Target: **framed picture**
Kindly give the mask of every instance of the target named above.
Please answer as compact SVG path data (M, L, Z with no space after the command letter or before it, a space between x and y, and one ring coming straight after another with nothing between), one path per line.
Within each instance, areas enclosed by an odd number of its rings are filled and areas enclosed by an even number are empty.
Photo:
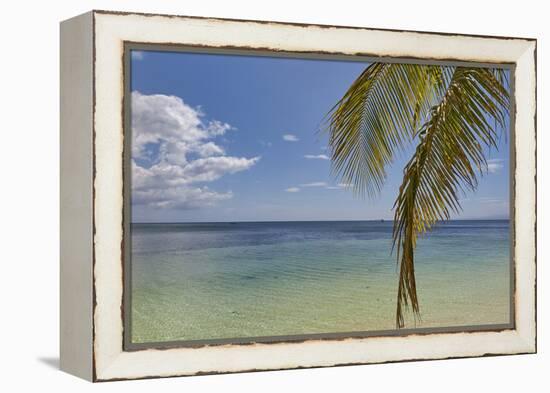
M536 352L536 43L535 39L481 36L94 11L61 23L61 369L89 380L98 381L528 353Z

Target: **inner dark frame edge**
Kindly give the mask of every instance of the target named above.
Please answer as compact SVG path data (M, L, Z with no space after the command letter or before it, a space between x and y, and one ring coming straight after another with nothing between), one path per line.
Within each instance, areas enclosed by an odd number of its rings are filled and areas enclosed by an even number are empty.
M515 116L516 109L515 100L515 63L470 62L453 59L446 60L409 57L385 57L368 54L352 55L340 53L309 52L294 52L262 48L237 47L231 46L217 47L171 43L154 43L123 41L123 94L122 105L123 117L123 237L121 246L122 250L123 296L121 311L123 322L123 351L135 351L149 349L199 348L208 346L231 345L252 345L258 343L266 344L301 343L311 340L322 340L341 341L346 339L376 337L403 337L415 335L486 332L498 332L515 329L515 257L514 250L516 236L514 223L515 213ZM510 301L509 323L503 324L472 325L428 328L418 328L311 334L210 339L136 343L131 342L131 294L132 290L131 269L131 116L130 102L131 92L131 50L235 55L240 56L260 56L264 57L367 62L380 61L391 63L430 64L481 67L497 67L510 70L510 89L512 93L510 103L509 137L510 175L509 187L510 225L509 229L510 241L510 285L509 289Z

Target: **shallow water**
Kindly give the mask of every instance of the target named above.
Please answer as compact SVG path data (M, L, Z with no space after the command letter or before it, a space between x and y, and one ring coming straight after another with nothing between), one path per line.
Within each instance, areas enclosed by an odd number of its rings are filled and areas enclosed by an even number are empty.
M395 255L391 255L392 222L352 221L348 222L288 222L177 224L132 224L132 339L134 343L169 341L363 331L393 329L395 325L395 302L398 276ZM509 221L452 221L438 226L418 243L416 255L417 284L422 316L420 323L408 315L407 327L442 327L508 323L510 303Z

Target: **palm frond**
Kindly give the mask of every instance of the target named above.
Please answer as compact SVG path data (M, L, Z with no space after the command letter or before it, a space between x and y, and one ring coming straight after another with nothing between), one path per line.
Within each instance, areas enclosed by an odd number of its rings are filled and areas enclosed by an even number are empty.
M445 83L453 68L438 66L403 64L373 63L358 77L339 102L332 108L328 115L329 145L332 157L333 171L346 183L352 184L355 193L373 196L378 193L386 178L386 166L392 162L396 153L404 149L414 138L416 129L424 120L430 108L440 100L446 89Z
M506 88L509 88L510 84L510 70L503 68L494 68L490 69L493 73L496 79L500 84Z
M509 93L492 70L484 68L463 68L459 67L454 70L445 93L439 104L430 109L427 120L419 130L419 143L412 157L405 167L402 185L394 205L395 210L393 235L398 259L400 265L396 315L396 327L404 327L404 319L403 308L411 305L414 313L418 316L420 311L416 288L414 265L414 251L418 235L430 230L437 221L449 219L453 212L459 212L461 208L459 198L461 191L475 190L477 183L477 177L487 165L484 150L488 147L497 147L497 129L489 119L493 119L503 127L508 109Z

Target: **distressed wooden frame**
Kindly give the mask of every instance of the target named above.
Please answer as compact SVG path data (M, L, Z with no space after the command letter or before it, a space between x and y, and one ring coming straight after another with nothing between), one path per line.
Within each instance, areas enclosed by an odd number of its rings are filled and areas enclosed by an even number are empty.
M97 381L326 366L527 353L536 353L536 39L489 37L403 31L158 15L93 11L61 23L61 369L89 380ZM182 46L199 48L266 51L301 55L360 56L407 59L417 62L438 61L507 64L514 68L514 93L515 105L512 118L516 136L512 147L515 164L512 185L513 210L514 306L514 323L512 328L495 331L451 331L392 336L316 338L290 342L207 345L158 349L124 349L124 184L123 180L124 154L124 54L127 43Z

